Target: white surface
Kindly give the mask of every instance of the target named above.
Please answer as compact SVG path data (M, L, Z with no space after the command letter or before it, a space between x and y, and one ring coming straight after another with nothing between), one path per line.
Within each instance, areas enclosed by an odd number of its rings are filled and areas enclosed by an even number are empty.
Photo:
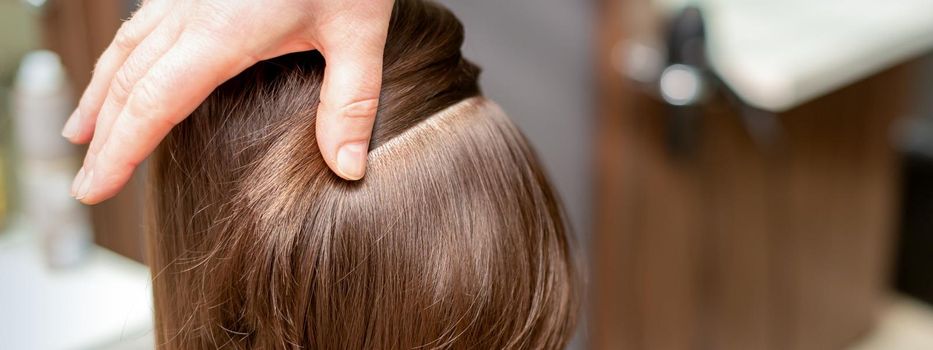
M707 24L709 57L712 67L742 99L753 106L776 112L788 109L835 90L933 49L933 0L701 0L693 2L702 8ZM661 7L671 11L689 1L680 0L653 0Z
M0 233L0 349L52 350L57 349L93 349L147 337L151 340L152 324L151 290L148 269L142 265L96 246L87 261L75 268L62 271L51 270L46 267L34 235L16 231Z
M848 350L926 350L933 349L933 310L931 306L905 297L897 297L884 313L873 331L863 340Z

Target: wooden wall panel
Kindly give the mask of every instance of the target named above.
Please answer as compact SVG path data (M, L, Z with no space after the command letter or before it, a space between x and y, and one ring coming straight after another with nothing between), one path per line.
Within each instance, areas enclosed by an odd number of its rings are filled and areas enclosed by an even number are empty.
M123 19L127 18L131 2L126 0L53 0L43 9L42 18L43 39L45 46L59 54L68 71L70 80L76 92L80 93L90 80L92 70L97 59L111 41ZM138 261L144 261L144 252L142 228L144 190L144 171L137 171L137 174L127 187L116 197L91 208L96 243Z
M898 158L890 143L889 130L892 122L906 111L911 68L905 64L774 117L780 126L775 143L753 140L745 126L740 108L720 93L703 108L696 148L691 156L673 156L667 149L664 120L666 108L656 99L622 78L615 68L620 65L613 49L633 32L626 22L626 14L648 15L643 11L632 11L634 1L602 1L597 60L600 87L595 190L596 199L590 343L593 349L663 349L818 350L843 348L871 327L879 305L884 301L897 198ZM642 18L632 21L652 23Z

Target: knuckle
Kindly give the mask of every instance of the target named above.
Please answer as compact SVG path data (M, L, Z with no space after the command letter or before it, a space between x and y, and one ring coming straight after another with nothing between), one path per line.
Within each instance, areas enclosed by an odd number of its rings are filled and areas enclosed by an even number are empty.
M113 40L113 45L118 49L124 51L131 51L137 45L138 39L134 28L135 26L132 20L130 20L122 23Z
M133 83L129 71L125 68L120 68L115 75L110 85L109 92L114 101L120 104L124 104L133 88Z
M136 85L132 92L132 100L130 105L128 105L129 111L131 115L143 118L152 118L155 116L161 115L159 108L160 109L161 104L159 100L160 93L158 89L154 84L147 80Z
M379 106L379 98L366 98L349 103L340 109L340 115L349 119L371 119L375 117Z
M168 130L175 126L178 122L168 114L168 110L164 107L167 103L163 97L165 89L156 82L149 80L140 83L134 88L131 99L128 103L127 107L130 117L141 119L143 124L155 129L161 129Z

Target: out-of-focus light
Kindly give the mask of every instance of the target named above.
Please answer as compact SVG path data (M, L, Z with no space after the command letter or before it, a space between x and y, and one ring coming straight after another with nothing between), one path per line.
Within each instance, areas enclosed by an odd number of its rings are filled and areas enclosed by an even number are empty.
M40 9L45 6L48 2L48 0L22 0L24 3L35 8Z
M612 59L616 69L631 79L641 83L650 84L656 82L664 65L664 56L655 48L640 42L630 41L618 42L613 49L612 55Z
M665 101L673 105L681 106L693 104L702 96L703 84L701 74L697 69L687 65L679 64L675 64L668 67L662 72L660 80L660 91L662 96Z

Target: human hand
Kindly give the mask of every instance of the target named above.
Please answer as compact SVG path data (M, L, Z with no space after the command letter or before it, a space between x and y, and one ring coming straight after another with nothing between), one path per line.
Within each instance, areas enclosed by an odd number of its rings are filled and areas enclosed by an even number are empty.
M259 61L298 51L319 50L327 61L316 125L316 134L320 150L328 166L344 179L357 180L364 176L369 141L376 113L381 85L383 51L394 0L149 0L121 27L113 41L99 59L90 83L64 129L63 136L75 143L91 143L85 161L72 186L72 196L87 204L95 204L114 196L127 183L136 167L151 153L172 127L184 119L219 85Z

